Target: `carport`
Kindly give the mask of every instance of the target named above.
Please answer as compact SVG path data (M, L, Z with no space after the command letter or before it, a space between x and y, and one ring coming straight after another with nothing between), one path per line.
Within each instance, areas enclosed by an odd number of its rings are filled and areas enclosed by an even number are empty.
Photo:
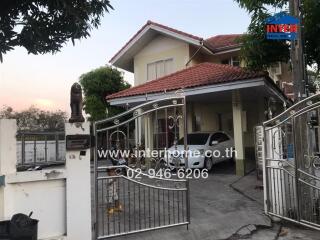
M177 94L185 94L187 103L187 112L186 116L188 133L197 132L204 132L225 131L234 138L236 153L236 174L241 176L255 167L254 140L254 126L258 125L265 121L272 104L273 110L282 110L284 106L290 104L289 101L278 87L269 77L265 72L251 72L244 69L227 65L207 63L202 63L170 75L151 81L111 95L107 96L107 100L111 105L129 108L136 106L144 102L173 96ZM158 120L159 116L152 116L139 123L143 129L148 129L152 135L153 122ZM149 137L147 145L151 147L154 145L153 141L153 137ZM183 137L183 131L181 131L178 137Z

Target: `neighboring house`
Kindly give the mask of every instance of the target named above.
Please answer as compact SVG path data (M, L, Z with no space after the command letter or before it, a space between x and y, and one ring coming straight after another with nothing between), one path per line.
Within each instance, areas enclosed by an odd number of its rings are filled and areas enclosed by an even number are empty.
M245 165L254 159L254 135L253 128L265 120L271 98L276 100L278 106L289 105L290 101L281 89L286 85L290 85L290 75L287 64L282 63L269 69L270 75L265 72L251 72L244 69L245 63L240 61L239 57L241 45L238 39L241 35L237 34L227 35L220 35L205 39L156 23L148 21L109 62L115 66L134 73L134 87L108 96L107 100L112 105L133 107L146 101L172 96L178 90L182 88L186 96L187 105L188 132L222 130L234 136L236 149L238 153L236 164L237 174L243 175L245 171ZM149 146L154 145L150 141Z

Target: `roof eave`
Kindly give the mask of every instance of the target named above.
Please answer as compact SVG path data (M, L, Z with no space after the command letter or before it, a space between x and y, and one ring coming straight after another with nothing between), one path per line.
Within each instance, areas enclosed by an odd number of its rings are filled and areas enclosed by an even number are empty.
M238 45L233 45L225 47L217 48L213 50L213 54L216 55L232 52L236 52L241 50L241 46L242 48L243 44L236 44Z
M255 78L238 80L232 82L222 83L207 85L197 86L183 89L186 96L190 96L200 94L212 92L218 92L230 90L257 86L264 85L266 77L263 76ZM153 100L162 97L175 94L176 90L170 90L172 91L157 92L145 94L134 95L114 98L106 100L112 105L121 105L124 103L135 103L139 102Z

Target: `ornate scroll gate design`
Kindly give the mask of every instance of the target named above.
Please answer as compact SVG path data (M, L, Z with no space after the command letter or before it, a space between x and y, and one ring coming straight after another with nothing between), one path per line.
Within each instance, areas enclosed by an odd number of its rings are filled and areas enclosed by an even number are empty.
M264 136L265 142L264 157L264 175L266 208L266 212L273 216L278 217L320 230L320 125L320 95L317 94L302 101L296 104L278 116L264 123Z
M93 123L96 141L96 145L94 162L95 166L95 229L96 239L102 239L145 231L190 224L189 184L187 179L179 179L169 171L164 171L167 166L163 150L158 156L154 154L148 157L148 150L159 150L167 149L173 145L177 146L177 141L187 133L186 126L186 106L184 95L148 102L133 108L117 116ZM179 164L187 166L186 154L175 159ZM112 160L121 164L115 166L111 164ZM187 141L185 137L183 143L185 150ZM100 155L103 151L111 154ZM166 173L162 176L154 174L158 173ZM147 150L143 153L137 150ZM152 151L157 154L161 151Z

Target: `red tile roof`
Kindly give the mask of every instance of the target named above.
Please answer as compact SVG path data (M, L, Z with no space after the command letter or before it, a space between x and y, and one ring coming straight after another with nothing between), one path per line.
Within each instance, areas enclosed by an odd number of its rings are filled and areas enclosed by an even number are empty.
M155 93L167 91L172 91L176 90L215 84L222 83L231 82L250 79L260 77L265 77L268 75L264 72L251 72L239 67L235 67L228 65L217 64L211 63L201 63L183 70L179 71L167 76L148 82L144 84L133 87L113 94L106 97L107 100L112 99L131 96L139 95L143 95L147 93Z
M239 37L243 36L243 34L229 34L227 35L219 35L206 39L205 42L211 50L216 51L220 50L225 48L238 47L242 44L238 42Z
M191 38L200 42L203 41L208 48L213 51L213 52L218 51L221 49L228 48L237 47L241 45L236 40L237 38L242 36L242 34L237 34L219 35L209 38L205 40L202 38L182 31L163 25L149 20L123 47L111 58L109 62L111 62L119 55L121 51L127 47L134 38L138 35L147 27L151 25L156 26L187 37Z
M132 40L138 35L147 27L151 25L159 27L173 32L187 37L193 38L194 40L203 41L203 38L191 34L185 33L187 32L180 31L176 29L160 24L149 20L139 31L138 29L138 32L122 47L110 60L111 63L115 57L125 48L129 45Z
M174 32L178 34L184 35L184 36L192 38L196 40L202 41L203 39L203 38L187 33L170 27L154 22L149 20L147 23L147 24L157 26L164 29Z

